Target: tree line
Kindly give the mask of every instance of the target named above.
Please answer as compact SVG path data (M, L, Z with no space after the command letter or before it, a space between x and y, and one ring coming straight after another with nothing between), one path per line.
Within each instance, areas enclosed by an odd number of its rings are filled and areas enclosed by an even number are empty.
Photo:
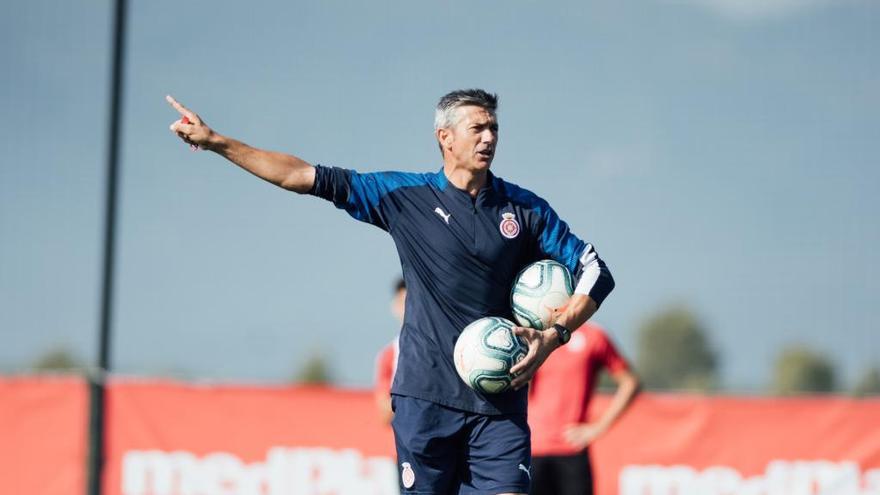
M642 379L645 389L657 391L687 391L705 393L736 391L726 389L719 379L720 356L711 343L707 330L693 312L685 306L678 305L665 308L648 317L639 327L635 355L634 366ZM771 379L766 392L777 395L789 395L827 393L850 393L857 396L880 395L880 368L875 366L864 371L854 385L848 390L841 385L833 360L820 351L801 344L794 344L782 349L775 358ZM34 372L80 372L87 368L83 360L62 346L48 350L27 367L17 371ZM292 382L310 384L329 384L334 381L331 362L325 353L315 350L297 367L292 377Z
M718 369L719 361L718 354L710 343L706 329L692 311L683 306L674 306L662 310L648 318L639 329L635 366L641 376L646 388L654 390L678 390L702 392L711 392L723 390L719 382ZM788 395L848 392L841 386L833 361L825 354L802 344L796 343L782 349L776 356L767 392L778 395ZM880 394L880 369L873 367L864 371L849 392L858 396Z

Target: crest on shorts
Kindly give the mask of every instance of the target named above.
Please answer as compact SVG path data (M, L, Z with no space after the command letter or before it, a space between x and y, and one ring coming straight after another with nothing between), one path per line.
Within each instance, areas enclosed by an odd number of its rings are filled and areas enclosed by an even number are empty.
M401 464L402 471L401 472L401 477L402 483L405 488L410 488L414 485L415 479L415 475L410 463L405 462Z
M499 226L500 231L503 236L509 239L515 238L520 233L520 226L516 219L515 214L510 212L502 213L502 220Z

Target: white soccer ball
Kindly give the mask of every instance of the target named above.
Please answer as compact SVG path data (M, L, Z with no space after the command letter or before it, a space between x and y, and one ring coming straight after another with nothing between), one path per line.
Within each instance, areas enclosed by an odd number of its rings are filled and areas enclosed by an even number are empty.
M542 260L529 265L518 274L511 290L511 304L514 318L520 326L543 330L549 328L568 303L573 293L573 277L565 266L553 260Z
M526 356L528 347L526 341L512 333L514 323L506 319L497 317L484 317L469 324L460 334L454 348L454 363L459 376L469 387L483 393L492 394L503 392L509 389L512 377L509 372L510 368Z

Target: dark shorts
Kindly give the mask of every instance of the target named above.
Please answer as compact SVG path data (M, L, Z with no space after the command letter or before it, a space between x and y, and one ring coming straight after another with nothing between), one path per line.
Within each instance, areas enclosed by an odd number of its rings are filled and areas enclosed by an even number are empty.
M563 456L535 456L532 460L532 486L531 495L593 495L593 482L591 466L588 451L578 454Z
M508 492L528 494L530 481L530 433L525 414L490 416L453 409L432 402L405 396L392 395L392 405L394 416L392 423L397 451L401 491L406 494L427 494L448 495L452 494L491 495Z

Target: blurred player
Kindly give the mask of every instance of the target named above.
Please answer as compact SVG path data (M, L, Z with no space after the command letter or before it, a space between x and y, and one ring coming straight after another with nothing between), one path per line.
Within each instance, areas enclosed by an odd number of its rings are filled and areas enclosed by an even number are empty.
M585 323L572 337L567 346L549 357L535 375L529 389L529 401L528 418L532 433L532 482L531 495L585 495L593 493L593 480L588 448L591 443L608 431L629 406L640 388L639 380L603 330L595 324ZM609 372L618 386L610 403L595 422L588 422L588 409L600 372L604 369Z
M394 374L396 370L399 351L399 336L395 335L395 338L384 347L377 356L376 362L374 396L381 420L385 423L390 423L393 416L391 404L391 390ZM395 284L393 298L391 304L391 312L402 326L405 309L406 287L404 280L400 277Z
M396 246L407 288L407 308L400 336L398 365L392 385L393 428L398 457L401 486L405 493L497 495L528 492L530 456L526 385L549 354L568 341L572 331L592 316L613 287L613 279L593 247L575 236L545 200L529 191L495 176L489 169L498 143L497 96L483 90L456 90L442 97L435 108L434 133L444 161L440 171L423 173L393 172L361 173L347 169L310 164L292 155L258 149L215 132L198 116L168 96L168 101L190 124L177 119L170 129L186 142L217 153L251 173L282 188L327 199L356 219L388 231ZM513 390L485 396L469 388L458 376L452 359L454 344L463 327L484 316L511 317L509 290L518 272L529 263L548 258L561 262L579 279L574 296L551 330L542 332L517 326L513 331L529 343L528 355L511 369ZM389 93L385 104L391 109L399 103Z

